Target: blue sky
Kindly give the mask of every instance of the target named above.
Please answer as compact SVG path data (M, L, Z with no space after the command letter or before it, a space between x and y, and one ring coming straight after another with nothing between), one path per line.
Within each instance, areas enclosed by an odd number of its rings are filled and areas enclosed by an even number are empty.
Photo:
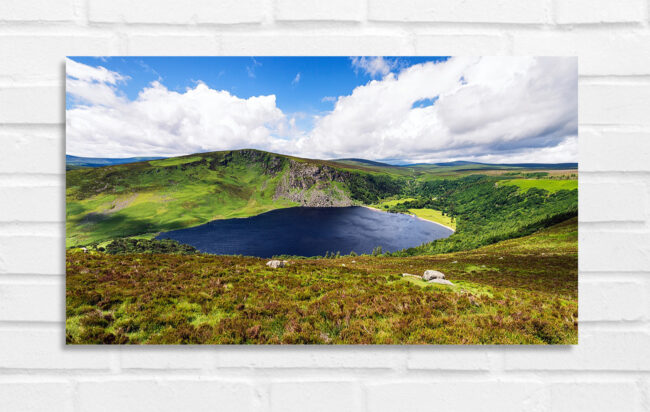
M68 57L73 60L91 66L101 66L130 78L126 81L117 84L117 89L131 100L135 100L139 92L154 81L159 81L170 90L181 92L196 85L196 81L201 81L212 89L225 90L241 98L263 95L276 95L276 105L285 113L297 113L309 115L317 114L332 110L335 102L330 98L349 94L357 87L378 77L353 64L353 60L348 57ZM448 57L384 57L387 61L396 63L389 71L396 72L401 68L429 61L443 61ZM311 117L300 115L296 120L304 127L311 127ZM66 108L73 107L72 99L68 99Z
M69 57L66 66L66 128L68 154L94 157L171 156L210 151L252 148L312 158L334 158L357 157L394 163L464 160L490 162L577 162L577 59L569 57L162 57Z

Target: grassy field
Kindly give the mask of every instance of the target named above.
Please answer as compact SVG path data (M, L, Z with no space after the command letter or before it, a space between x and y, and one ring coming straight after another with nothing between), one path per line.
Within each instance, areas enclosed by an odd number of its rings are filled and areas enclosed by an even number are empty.
M578 189L578 180L562 180L540 179L514 179L510 180L506 180L499 183L500 185L511 186L518 186L522 192L525 192L532 188L536 188L545 190L551 193L557 192L561 190L573 190Z
M129 343L133 344L182 343L273 343L484 344L524 343L545 344L576 344L577 338L577 218L573 219L526 237L509 240L475 250L442 255L399 258L362 256L333 259L295 259L286 268L268 269L264 259L207 255L112 255L67 251L66 319L66 338L68 343ZM441 270L456 286L435 285L399 276L404 272L420 274L427 269Z

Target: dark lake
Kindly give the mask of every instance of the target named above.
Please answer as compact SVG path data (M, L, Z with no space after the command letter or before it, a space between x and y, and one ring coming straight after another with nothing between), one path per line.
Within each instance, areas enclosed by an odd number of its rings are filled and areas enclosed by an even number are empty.
M323 256L326 252L348 254L353 251L359 254L371 253L374 248L381 246L384 252L391 252L419 245L426 242L450 236L453 232L446 227L408 215L383 212L361 207L339 207L327 208L305 207L295 207L276 210L248 218L217 220L195 227L162 233L156 238L161 239L172 239L195 247L202 252L217 254L236 254L269 258L275 255Z

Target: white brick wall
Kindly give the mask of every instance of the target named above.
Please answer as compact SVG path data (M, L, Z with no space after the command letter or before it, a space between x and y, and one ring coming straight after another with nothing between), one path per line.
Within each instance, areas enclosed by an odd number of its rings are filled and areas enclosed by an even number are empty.
M462 2L443 0L360 0L338 1L244 0L210 1L1 0L0 4L0 206L0 407L1 411L176 410L288 411L293 410L361 411L430 410L640 411L650 409L650 72L650 0L470 0ZM576 347L191 347L64 347L64 119L63 62L66 54L311 55L429 55L452 54L579 55L580 70L580 345Z

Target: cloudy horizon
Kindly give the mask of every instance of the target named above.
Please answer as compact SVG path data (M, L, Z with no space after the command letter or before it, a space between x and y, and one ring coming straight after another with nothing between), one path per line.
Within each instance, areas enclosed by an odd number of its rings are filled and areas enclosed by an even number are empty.
M572 57L482 57L438 58L329 57L299 58L284 57L246 58L241 57L187 58L72 58L66 60L66 117L67 155L112 158L152 156L166 157L213 151L250 148L309 158L360 158L391 163L436 163L460 160L490 163L573 163L578 161L577 59Z

